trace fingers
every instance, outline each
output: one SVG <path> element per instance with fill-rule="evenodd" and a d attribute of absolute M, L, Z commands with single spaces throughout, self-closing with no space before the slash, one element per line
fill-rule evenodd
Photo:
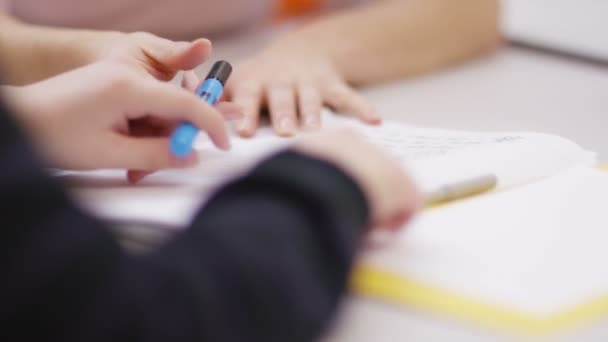
<path fill-rule="evenodd" d="M 233 120 L 242 119 L 243 117 L 243 111 L 241 107 L 237 104 L 230 102 L 220 102 L 215 105 L 216 109 L 223 114 L 226 119 Z"/>
<path fill-rule="evenodd" d="M 168 168 L 183 168 L 190 167 L 196 165 L 199 161 L 199 156 L 197 153 L 193 153 L 188 156 L 184 158 L 168 158 L 169 165 L 157 169 Z M 131 169 L 127 171 L 127 179 L 130 183 L 134 184 L 139 182 L 146 177 L 156 172 L 156 170 L 143 170 Z M 151 160 L 149 159 L 141 159 L 144 160 Z"/>
<path fill-rule="evenodd" d="M 266 96 L 272 123 L 277 134 L 284 136 L 290 136 L 296 133 L 296 125 L 297 121 L 296 112 L 296 102 L 294 89 L 289 82 L 276 82 L 268 85 L 266 91 Z"/>
<path fill-rule="evenodd" d="M 399 200 L 396 198 L 394 202 L 401 205 L 393 210 L 392 214 L 387 215 L 383 222 L 379 222 L 378 225 L 386 229 L 395 231 L 403 228 L 408 221 L 410 221 L 415 214 L 420 211 L 423 205 L 423 198 L 413 181 L 407 174 L 402 174 L 400 193 L 403 197 Z"/>
<path fill-rule="evenodd" d="M 152 116 L 148 116 L 143 118 L 129 121 L 129 131 L 127 135 L 134 137 L 169 137 L 175 128 L 180 123 L 176 122 L 172 122 Z M 176 158 L 168 157 L 169 164 L 164 166 L 164 168 L 178 168 L 191 166 L 197 163 L 199 154 L 193 153 L 185 157 Z M 131 183 L 136 183 L 140 181 L 144 178 L 155 172 L 155 170 L 127 170 L 127 180 Z M 151 157 L 146 157 L 141 160 L 151 161 Z"/>
<path fill-rule="evenodd" d="M 194 95 L 182 89 L 166 83 L 158 82 L 150 82 L 144 86 L 130 87 L 131 91 L 128 95 L 130 113 L 152 113 L 162 119 L 180 122 L 189 122 L 207 133 L 216 146 L 223 149 L 229 149 L 230 145 L 224 119 L 221 113 Z M 130 119 L 136 119 L 139 117 L 130 117 Z"/>
<path fill-rule="evenodd" d="M 134 184 L 139 182 L 144 178 L 149 175 L 154 173 L 154 171 L 150 171 L 132 170 L 128 170 L 127 173 L 127 179 L 129 183 Z"/>
<path fill-rule="evenodd" d="M 211 53 L 212 48 L 210 40 L 204 39 L 198 39 L 190 43 L 188 47 L 182 47 L 181 52 L 177 46 L 175 55 L 167 59 L 167 64 L 177 70 L 188 70 L 193 69 L 207 60 Z"/>
<path fill-rule="evenodd" d="M 303 82 L 299 83 L 297 88 L 298 98 L 298 107 L 300 116 L 301 128 L 308 130 L 315 130 L 320 128 L 321 124 L 321 119 L 322 99 L 318 90 L 312 83 Z"/>
<path fill-rule="evenodd" d="M 390 181 L 385 184 L 384 194 L 377 197 L 377 201 L 375 220 L 375 225 L 381 228 L 392 230 L 399 230 L 422 208 L 423 202 L 423 198 L 412 177 L 404 170 L 402 166 L 392 159 L 389 161 L 388 156 L 384 156 L 386 162 L 384 163 L 383 170 L 385 179 Z"/>
<path fill-rule="evenodd" d="M 149 116 L 139 119 L 129 120 L 127 130 L 118 130 L 121 134 L 128 135 L 138 137 L 147 137 L 164 136 L 168 136 L 172 133 L 175 128 L 179 123 L 173 121 L 169 121 L 156 117 Z"/>
<path fill-rule="evenodd" d="M 209 56 L 211 52 L 211 42 L 206 39 L 199 39 L 192 42 L 175 42 L 149 35 L 143 45 L 143 49 L 147 56 L 166 68 L 173 71 L 193 69 L 204 62 Z"/>
<path fill-rule="evenodd" d="M 174 156 L 169 149 L 169 137 L 153 137 L 137 138 L 121 135 L 115 135 L 112 142 L 112 146 L 116 146 L 111 155 L 107 156 L 109 162 L 111 167 L 121 168 L 125 168 L 129 170 L 139 170 L 136 172 L 133 171 L 131 177 L 136 180 L 156 170 L 171 168 L 181 168 L 190 167 L 198 163 L 198 153 L 194 152 L 183 158 Z"/>
<path fill-rule="evenodd" d="M 215 108 L 224 115 L 226 119 L 234 120 L 237 119 L 241 119 L 243 115 L 241 106 L 237 104 L 223 101 L 216 104 Z M 196 74 L 193 70 L 187 70 L 189 71 L 184 71 L 181 84 L 183 88 L 189 91 L 194 93 L 198 88 L 200 84 L 200 80 Z M 222 99 L 225 99 L 226 93 L 225 91 L 222 95 Z"/>
<path fill-rule="evenodd" d="M 241 119 L 243 115 L 242 108 L 238 105 L 234 103 L 228 102 L 220 102 L 215 105 L 216 109 L 223 114 L 226 119 L 232 120 Z M 193 71 L 187 71 L 183 73 L 182 84 L 182 88 L 195 93 L 198 88 L 200 83 L 199 79 Z"/>
<path fill-rule="evenodd" d="M 325 102 L 337 111 L 351 114 L 365 122 L 373 124 L 377 124 L 381 122 L 381 118 L 376 114 L 370 104 L 365 99 L 349 86 L 342 82 L 335 82 L 324 89 L 323 97 Z"/>
<path fill-rule="evenodd" d="M 197 89 L 199 85 L 200 81 L 198 77 L 193 70 L 187 70 L 189 71 L 184 71 L 181 84 L 183 88 L 191 92 L 195 92 Z"/>
<path fill-rule="evenodd" d="M 229 102 L 220 102 L 215 105 L 216 109 L 223 114 L 226 119 L 233 120 L 240 119 L 243 117 L 242 108 L 237 104 Z M 183 72 L 182 83 L 182 88 L 194 93 L 198 89 L 200 82 L 198 77 L 193 70 Z M 221 95 L 225 96 L 225 92 Z"/>
<path fill-rule="evenodd" d="M 302 138 L 293 148 L 305 154 L 332 162 L 345 170 L 361 188 L 365 194 L 370 208 L 371 217 L 371 223 L 379 227 L 390 229 L 396 229 L 403 226 L 419 209 L 422 203 L 420 194 L 415 185 L 414 180 L 404 170 L 402 165 L 392 157 L 386 154 L 381 148 L 370 143 L 364 137 L 350 129 L 340 129 L 338 130 L 327 130 Z"/>
<path fill-rule="evenodd" d="M 256 81 L 247 81 L 235 84 L 234 88 L 231 88 L 232 100 L 235 104 L 239 105 L 242 111 L 243 116 L 237 127 L 237 132 L 244 137 L 250 137 L 255 133 L 259 120 L 260 108 L 262 101 L 262 87 L 260 83 Z"/>
<path fill-rule="evenodd" d="M 243 119 L 236 130 L 243 136 L 252 136 L 257 128 L 262 103 L 264 99 L 268 107 L 272 123 L 276 133 L 282 136 L 290 136 L 295 134 L 299 126 L 306 130 L 314 130 L 321 127 L 321 111 L 324 102 L 338 111 L 348 113 L 368 123 L 375 124 L 380 123 L 381 119 L 366 100 L 354 90 L 342 82 L 335 83 L 331 86 L 324 89 L 312 82 L 300 81 L 294 87 L 288 82 L 270 82 L 264 85 L 251 81 L 247 83 L 236 84 L 232 90 L 232 101 L 241 106 L 243 113 Z M 265 94 L 262 93 L 265 87 Z"/>

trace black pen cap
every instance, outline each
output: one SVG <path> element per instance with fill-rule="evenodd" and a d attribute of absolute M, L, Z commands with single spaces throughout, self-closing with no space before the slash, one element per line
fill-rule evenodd
<path fill-rule="evenodd" d="M 232 71 L 232 66 L 226 61 L 221 60 L 214 63 L 206 79 L 213 79 L 211 78 L 217 79 L 224 86 L 229 77 Z"/>

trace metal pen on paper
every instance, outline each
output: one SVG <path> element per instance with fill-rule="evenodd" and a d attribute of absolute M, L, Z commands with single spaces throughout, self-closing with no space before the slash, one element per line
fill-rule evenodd
<path fill-rule="evenodd" d="M 437 189 L 425 194 L 425 206 L 431 206 L 440 204 L 476 195 L 491 190 L 496 187 L 498 180 L 494 174 L 487 174 L 467 179 L 457 182 L 446 184 Z"/>

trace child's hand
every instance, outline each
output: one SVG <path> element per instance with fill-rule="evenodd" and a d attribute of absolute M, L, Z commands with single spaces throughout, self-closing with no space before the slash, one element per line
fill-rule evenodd
<path fill-rule="evenodd" d="M 243 108 L 243 118 L 237 126 L 238 133 L 244 136 L 252 136 L 256 131 L 262 107 L 267 107 L 275 131 L 280 135 L 287 136 L 295 134 L 298 129 L 318 129 L 321 125 L 320 113 L 323 105 L 327 105 L 338 111 L 355 116 L 368 123 L 380 123 L 380 118 L 369 103 L 347 84 L 329 58 L 315 51 L 304 42 L 291 41 L 287 44 L 277 43 L 253 57 L 236 66 L 232 76 L 228 82 L 226 94 L 230 100 Z"/>
<path fill-rule="evenodd" d="M 367 142 L 364 138 L 348 130 L 327 131 L 305 137 L 294 146 L 296 150 L 317 158 L 331 162 L 348 174 L 357 182 L 367 197 L 371 212 L 372 225 L 390 229 L 397 229 L 403 226 L 422 206 L 422 198 L 414 184 L 401 165 L 381 150 Z"/>
<path fill-rule="evenodd" d="M 178 41 L 173 41 L 159 37 L 149 33 L 139 32 L 126 34 L 115 32 L 105 32 L 93 36 L 90 41 L 83 45 L 85 59 L 90 62 L 94 62 L 106 60 L 119 61 L 133 67 L 135 71 L 142 72 L 162 81 L 168 81 L 174 78 L 179 71 L 184 71 L 183 86 L 193 92 L 198 85 L 199 79 L 192 70 L 199 65 L 206 61 L 211 52 L 211 42 L 206 39 L 199 39 L 192 42 Z"/>
<path fill-rule="evenodd" d="M 223 116 L 218 110 L 228 114 L 236 114 L 239 110 L 233 105 L 225 103 L 214 109 L 190 92 L 145 76 L 122 63 L 105 61 L 93 64 L 26 87 L 14 88 L 9 93 L 21 115 L 22 122 L 52 166 L 69 169 L 115 168 L 150 171 L 167 168 L 178 168 L 190 166 L 197 162 L 197 154 L 193 153 L 185 158 L 175 158 L 170 152 L 170 134 L 178 123 L 188 121 L 207 133 L 215 145 L 225 150 L 230 147 Z"/>

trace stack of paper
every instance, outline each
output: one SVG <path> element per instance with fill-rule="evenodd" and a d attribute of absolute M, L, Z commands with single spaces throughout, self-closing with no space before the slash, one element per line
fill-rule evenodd
<path fill-rule="evenodd" d="M 376 127 L 364 125 L 355 120 L 325 113 L 324 124 L 327 129 L 346 126 L 356 130 L 397 158 L 415 179 L 423 191 L 430 191 L 447 183 L 487 173 L 497 174 L 500 188 L 520 185 L 550 176 L 577 165 L 593 165 L 596 155 L 581 148 L 572 142 L 557 136 L 536 133 L 514 132 L 470 132 L 423 128 L 388 122 Z M 296 140 L 277 137 L 269 127 L 263 127 L 253 139 L 245 139 L 234 136 L 232 140 L 233 149 L 226 153 L 213 147 L 204 135 L 197 142 L 201 155 L 201 164 L 195 168 L 184 170 L 169 170 L 156 173 L 134 188 L 125 183 L 123 171 L 107 170 L 88 172 L 63 172 L 58 175 L 73 185 L 74 192 L 85 206 L 102 216 L 117 219 L 154 221 L 178 225 L 186 224 L 210 193 L 222 183 L 245 172 L 262 158 L 292 143 Z"/>

